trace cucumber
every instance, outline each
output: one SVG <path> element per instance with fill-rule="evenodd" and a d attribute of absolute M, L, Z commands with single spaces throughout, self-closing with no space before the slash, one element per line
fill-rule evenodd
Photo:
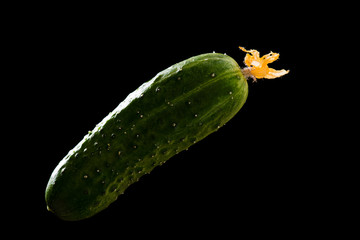
<path fill-rule="evenodd" d="M 234 116 L 241 108 L 245 102 L 248 94 L 248 85 L 236 61 L 226 55 L 214 53 L 210 53 L 193 57 L 174 65 L 159 73 L 149 81 L 143 84 L 122 102 L 91 131 L 63 158 L 54 170 L 46 187 L 45 198 L 48 209 L 62 219 L 72 221 L 88 218 L 106 208 L 113 202 L 132 184 L 145 174 L 149 173 L 157 166 L 161 165 L 171 157 L 216 131 Z"/>

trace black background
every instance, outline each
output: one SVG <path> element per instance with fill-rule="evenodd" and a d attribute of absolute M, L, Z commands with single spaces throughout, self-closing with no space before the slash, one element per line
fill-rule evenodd
<path fill-rule="evenodd" d="M 326 171 L 334 163 L 323 157 L 319 142 L 324 128 L 315 116 L 320 103 L 312 98 L 311 76 L 307 75 L 305 85 L 301 57 L 304 52 L 304 30 L 308 29 L 308 23 L 299 20 L 296 6 L 272 4 L 261 8 L 256 4 L 232 4 L 209 3 L 205 6 L 180 3 L 163 7 L 138 2 L 138 6 L 47 6 L 46 10 L 23 10 L 26 14 L 17 23 L 8 35 L 13 53 L 8 62 L 17 64 L 10 77 L 22 99 L 16 106 L 12 121 L 16 123 L 18 133 L 13 139 L 21 138 L 24 148 L 18 146 L 16 141 L 12 141 L 16 159 L 21 159 L 21 165 L 14 160 L 16 171 L 22 176 L 9 200 L 16 206 L 8 221 L 14 224 L 21 224 L 26 232 L 40 236 L 50 233 L 56 236 L 96 237 L 117 236 L 147 237 L 202 236 L 230 235 L 306 236 L 308 232 L 319 227 L 327 216 L 328 200 L 323 196 L 330 187 Z M 237 46 L 258 50 L 263 55 L 271 51 L 280 53 L 280 59 L 269 66 L 278 69 L 289 69 L 291 73 L 278 79 L 260 80 L 256 83 L 249 82 L 249 96 L 242 110 L 219 131 L 177 155 L 132 186 L 107 209 L 92 218 L 77 222 L 64 222 L 46 210 L 44 196 L 46 185 L 52 171 L 60 160 L 99 122 L 121 102 L 129 93 L 167 67 L 192 56 L 213 51 L 230 55 L 243 67 L 244 54 Z"/>

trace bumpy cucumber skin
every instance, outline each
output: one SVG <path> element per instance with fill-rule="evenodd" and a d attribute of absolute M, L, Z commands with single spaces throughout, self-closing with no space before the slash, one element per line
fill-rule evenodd
<path fill-rule="evenodd" d="M 90 217 L 104 209 L 110 204 L 132 184 L 145 174 L 150 173 L 153 168 L 164 163 L 168 159 L 199 141 L 222 126 L 234 116 L 241 108 L 245 102 L 248 94 L 248 85 L 238 65 L 231 57 L 222 54 L 210 53 L 193 57 L 174 65 L 159 73 L 152 79 L 142 85 L 132 93 L 112 112 L 106 117 L 71 150 L 58 165 L 53 172 L 46 188 L 45 199 L 49 210 L 53 212 L 62 219 L 73 221 Z"/>

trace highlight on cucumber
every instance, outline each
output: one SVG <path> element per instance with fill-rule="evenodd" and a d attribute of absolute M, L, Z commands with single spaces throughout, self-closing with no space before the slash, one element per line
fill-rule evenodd
<path fill-rule="evenodd" d="M 138 181 L 143 175 L 148 174 L 156 167 L 162 165 L 170 158 L 193 145 L 219 129 L 239 112 L 248 97 L 248 86 L 247 79 L 274 78 L 287 74 L 289 70 L 277 70 L 267 67 L 270 63 L 278 59 L 279 54 L 272 52 L 261 57 L 258 51 L 239 48 L 246 53 L 244 62 L 247 67 L 241 68 L 234 59 L 224 54 L 216 53 L 208 53 L 195 56 L 173 65 L 159 73 L 130 94 L 73 148 L 69 151 L 52 172 L 45 191 L 45 199 L 48 210 L 63 220 L 74 221 L 89 218 L 106 208 L 113 202 L 132 184 Z"/>

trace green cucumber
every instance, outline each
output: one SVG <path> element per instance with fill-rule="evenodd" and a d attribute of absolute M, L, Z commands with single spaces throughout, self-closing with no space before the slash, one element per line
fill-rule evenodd
<path fill-rule="evenodd" d="M 234 116 L 241 108 L 245 102 L 248 94 L 248 85 L 236 61 L 226 55 L 214 53 L 210 53 L 193 57 L 174 65 L 159 73 L 132 93 L 122 102 L 76 145 L 60 162 L 53 172 L 47 185 L 45 196 L 48 209 L 57 215 L 61 219 L 73 221 L 88 218 L 106 208 L 113 202 L 133 183 L 138 181 L 140 177 L 151 172 L 155 167 L 161 165 L 171 157 L 216 131 Z"/>

